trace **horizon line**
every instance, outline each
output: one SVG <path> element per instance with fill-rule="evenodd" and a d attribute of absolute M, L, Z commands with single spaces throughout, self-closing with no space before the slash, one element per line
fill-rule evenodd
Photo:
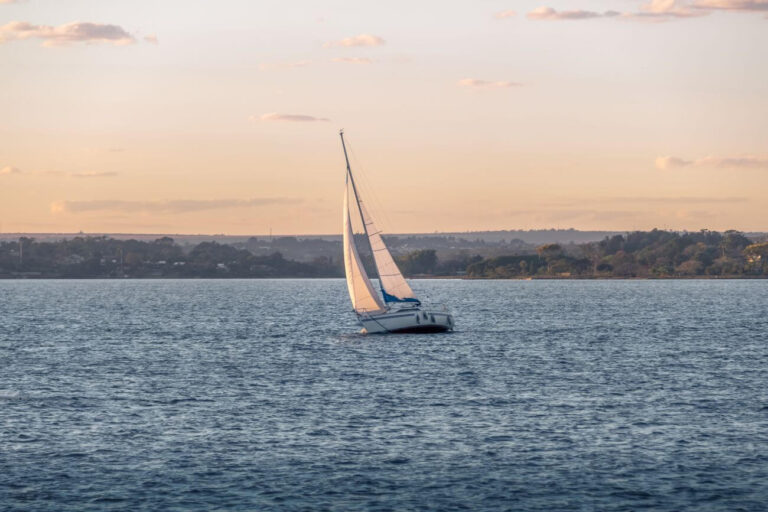
<path fill-rule="evenodd" d="M 73 232 L 22 232 L 0 232 L 0 238 L 24 236 L 106 236 L 177 237 L 235 237 L 242 238 L 253 237 L 257 238 L 302 237 L 341 237 L 341 233 L 331 233 L 311 234 L 303 233 L 277 234 L 273 233 L 259 234 L 194 233 L 169 233 L 111 232 L 101 231 L 87 232 L 83 231 Z M 496 229 L 455 231 L 411 232 L 396 232 L 383 234 L 386 236 L 444 235 L 463 234 L 471 234 L 513 232 L 525 232 L 548 231 L 592 233 L 616 233 L 649 232 L 655 230 L 674 232 L 689 232 L 710 231 L 717 232 L 738 231 L 744 233 L 754 233 L 763 234 L 768 233 L 768 227 L 764 230 L 743 230 L 730 228 L 721 230 L 704 228 L 696 229 L 688 229 L 660 228 L 656 227 L 651 229 L 588 229 L 566 228 Z"/>

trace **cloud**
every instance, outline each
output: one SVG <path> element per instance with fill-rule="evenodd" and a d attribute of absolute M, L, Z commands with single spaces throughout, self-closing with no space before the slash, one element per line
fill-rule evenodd
<path fill-rule="evenodd" d="M 559 11 L 549 7 L 540 7 L 528 13 L 527 17 L 532 20 L 579 20 L 599 18 L 612 18 L 639 21 L 660 22 L 676 19 L 692 18 L 706 16 L 709 12 L 699 9 L 694 9 L 688 4 L 679 0 L 651 0 L 641 6 L 640 11 L 634 12 L 602 11 L 604 12 L 579 10 Z M 730 0 L 699 0 L 697 1 L 725 2 Z M 740 1 L 768 2 L 768 0 L 742 0 Z"/>
<path fill-rule="evenodd" d="M 56 214 L 63 213 L 77 214 L 92 212 L 137 213 L 162 214 L 180 214 L 222 209 L 243 208 L 249 208 L 280 204 L 293 204 L 301 202 L 297 199 L 283 198 L 255 198 L 251 199 L 192 200 L 148 201 L 101 200 L 81 201 L 70 201 L 64 200 L 51 203 L 50 208 L 51 212 Z"/>
<path fill-rule="evenodd" d="M 655 161 L 655 166 L 661 170 L 665 170 L 674 167 L 683 167 L 692 165 L 693 161 L 681 159 L 682 158 L 671 156 L 665 156 L 663 157 L 657 157 Z"/>
<path fill-rule="evenodd" d="M 370 58 L 356 57 L 338 57 L 332 59 L 332 62 L 340 63 L 361 64 L 372 64 L 373 62 Z"/>
<path fill-rule="evenodd" d="M 322 46 L 326 48 L 335 47 L 366 47 L 381 46 L 385 44 L 385 41 L 380 37 L 368 34 L 362 34 L 355 36 L 346 38 L 336 41 L 329 41 Z"/>
<path fill-rule="evenodd" d="M 712 165 L 723 168 L 753 168 L 768 169 L 768 158 L 756 157 L 749 156 L 751 157 L 726 157 L 722 158 L 708 157 L 698 160 L 694 165 Z"/>
<path fill-rule="evenodd" d="M 78 42 L 91 43 L 109 43 L 115 45 L 124 45 L 136 43 L 136 39 L 121 27 L 116 25 L 81 22 L 75 22 L 57 26 L 35 25 L 27 22 L 13 21 L 0 27 L 0 44 L 15 40 L 38 39 L 43 40 L 43 46 L 60 46 Z"/>
<path fill-rule="evenodd" d="M 586 204 L 594 205 L 599 204 L 645 204 L 649 203 L 654 204 L 698 204 L 721 203 L 741 203 L 749 201 L 748 197 L 728 196 L 724 197 L 696 196 L 661 197 L 653 196 L 616 196 L 614 197 L 588 197 L 572 198 L 549 202 L 547 206 L 553 208 L 571 208 Z"/>
<path fill-rule="evenodd" d="M 51 171 L 43 171 L 23 172 L 18 168 L 11 166 L 0 168 L 0 176 L 5 175 L 17 174 L 52 176 L 62 177 L 85 178 L 113 177 L 118 176 L 118 172 L 106 171 L 89 171 L 73 172 Z"/>
<path fill-rule="evenodd" d="M 111 177 L 118 176 L 118 172 L 106 171 L 84 171 L 80 172 L 70 173 L 69 176 L 76 178 L 90 178 Z"/>
<path fill-rule="evenodd" d="M 298 114 L 289 114 L 267 113 L 260 116 L 250 116 L 249 120 L 256 121 L 258 120 L 263 121 L 280 121 L 303 122 L 326 122 L 331 120 L 327 118 L 321 118 L 308 115 Z"/>
<path fill-rule="evenodd" d="M 159 42 L 158 37 L 155 35 L 148 35 L 143 38 L 144 41 L 148 43 L 157 45 Z"/>
<path fill-rule="evenodd" d="M 0 176 L 5 175 L 17 174 L 21 174 L 21 170 L 15 167 L 11 166 L 6 166 L 1 168 L 0 169 Z"/>
<path fill-rule="evenodd" d="M 307 66 L 311 64 L 311 61 L 305 60 L 293 62 L 286 62 L 278 63 L 280 62 L 270 63 L 263 63 L 258 66 L 261 71 L 278 71 L 292 69 Z"/>
<path fill-rule="evenodd" d="M 512 10 L 506 10 L 495 13 L 493 16 L 496 19 L 504 19 L 514 17 L 516 16 L 516 11 Z"/>
<path fill-rule="evenodd" d="M 606 17 L 613 17 L 621 14 L 614 11 L 606 11 L 602 13 L 593 11 L 578 10 L 564 11 L 557 11 L 550 7 L 539 7 L 527 13 L 528 19 L 540 21 L 541 20 L 579 20 Z"/>
<path fill-rule="evenodd" d="M 641 21 L 668 21 L 672 19 L 689 18 L 705 16 L 710 13 L 700 10 L 692 9 L 687 5 L 682 3 L 677 0 L 651 0 L 642 6 L 640 12 L 622 14 L 623 18 L 631 19 Z"/>
<path fill-rule="evenodd" d="M 741 168 L 768 169 L 768 158 L 764 157 L 751 156 L 737 157 L 717 157 L 709 156 L 695 160 L 688 160 L 673 156 L 658 157 L 655 161 L 656 167 L 661 170 L 666 170 L 674 168 L 697 166 L 724 168 Z"/>
<path fill-rule="evenodd" d="M 521 83 L 507 81 L 490 81 L 468 78 L 457 81 L 457 85 L 462 87 L 479 88 L 506 88 L 523 86 Z"/>
<path fill-rule="evenodd" d="M 768 11 L 768 0 L 695 0 L 692 4 L 694 8 L 700 9 L 723 10 L 740 11 L 759 12 Z"/>
<path fill-rule="evenodd" d="M 749 199 L 745 197 L 730 197 L 682 196 L 680 197 L 616 197 L 605 201 L 608 202 L 631 203 L 677 204 L 700 204 L 723 203 L 740 203 L 747 202 Z M 600 202 L 598 199 L 594 202 Z"/>

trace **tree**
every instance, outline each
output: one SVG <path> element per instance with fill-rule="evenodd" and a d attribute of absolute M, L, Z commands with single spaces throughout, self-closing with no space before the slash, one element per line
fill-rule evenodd
<path fill-rule="evenodd" d="M 125 255 L 124 262 L 127 265 L 132 266 L 136 266 L 142 263 L 141 255 L 135 252 L 130 252 Z"/>
<path fill-rule="evenodd" d="M 427 274 L 433 272 L 437 264 L 437 260 L 436 251 L 432 249 L 420 250 L 414 251 L 400 258 L 399 259 L 400 267 L 403 272 L 408 275 L 421 274 Z"/>
<path fill-rule="evenodd" d="M 545 244 L 540 246 L 536 248 L 538 255 L 545 258 L 550 258 L 558 256 L 562 253 L 562 248 L 559 244 L 553 243 L 551 244 Z"/>
<path fill-rule="evenodd" d="M 738 257 L 744 249 L 753 242 L 744 236 L 741 232 L 733 230 L 727 230 L 723 236 L 720 246 L 722 253 L 721 257 L 729 256 L 734 257 Z"/>
<path fill-rule="evenodd" d="M 562 254 L 562 247 L 558 244 L 554 243 L 552 244 L 545 244 L 540 246 L 536 249 L 539 256 L 544 259 L 547 263 L 547 272 L 550 273 L 552 269 L 552 264 L 554 260 Z"/>
<path fill-rule="evenodd" d="M 636 263 L 633 255 L 622 250 L 620 250 L 611 256 L 610 260 L 613 275 L 619 277 L 636 277 L 639 273 L 639 267 Z"/>
<path fill-rule="evenodd" d="M 597 268 L 601 261 L 602 257 L 599 244 L 595 243 L 586 243 L 581 246 L 581 251 L 585 258 L 589 260 L 591 264 L 593 274 L 597 274 Z"/>
<path fill-rule="evenodd" d="M 746 265 L 749 272 L 755 274 L 764 274 L 768 273 L 768 242 L 764 242 L 748 245 L 743 251 L 746 261 Z"/>

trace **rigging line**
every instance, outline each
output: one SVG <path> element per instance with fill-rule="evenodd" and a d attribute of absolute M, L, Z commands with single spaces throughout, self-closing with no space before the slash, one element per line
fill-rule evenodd
<path fill-rule="evenodd" d="M 348 175 L 351 182 L 361 221 L 363 224 L 363 228 L 365 232 L 367 244 L 371 251 L 371 254 L 373 254 L 373 248 L 370 241 L 370 236 L 367 228 L 368 224 L 365 220 L 365 216 L 363 215 L 363 211 L 355 180 L 350 169 L 348 165 Z M 377 276 L 379 273 L 378 264 L 374 257 L 374 266 Z"/>
<path fill-rule="evenodd" d="M 392 232 L 392 223 L 378 196 L 374 191 L 375 189 L 374 185 L 368 175 L 368 173 L 362 163 L 357 157 L 352 146 L 350 144 L 349 149 L 355 162 L 357 167 L 362 171 L 361 175 L 365 194 L 372 199 L 374 208 L 376 212 L 377 217 L 382 218 L 384 226 L 388 232 Z"/>
<path fill-rule="evenodd" d="M 372 316 L 370 315 L 367 317 L 372 320 L 376 323 L 383 329 L 384 329 L 387 333 L 392 332 L 388 329 Z"/>
<path fill-rule="evenodd" d="M 366 222 L 366 217 L 363 212 L 363 203 L 358 191 L 356 182 L 349 166 L 349 163 L 347 159 L 348 174 L 347 174 L 352 184 L 353 191 L 357 202 L 358 209 L 366 236 L 367 246 L 370 248 L 373 259 L 374 266 L 379 282 L 379 286 L 382 291 L 382 295 L 384 292 L 384 287 L 381 278 L 381 270 L 379 267 L 379 262 L 375 256 L 371 238 L 377 234 L 370 235 L 368 231 L 368 226 L 373 224 L 369 213 L 369 219 L 371 222 Z M 346 145 L 345 148 L 345 156 L 346 154 Z"/>
<path fill-rule="evenodd" d="M 373 231 L 372 229 L 369 233 L 371 244 L 371 248 L 375 258 L 377 254 L 384 253 L 388 253 L 388 250 L 380 235 L 381 235 L 382 231 L 380 230 Z M 377 259 L 377 270 L 379 270 L 379 277 L 398 277 L 394 274 L 382 274 L 380 269 L 378 269 L 379 262 Z M 384 246 L 380 248 L 374 248 L 373 245 L 374 238 L 378 238 L 379 243 Z M 367 225 L 369 226 L 374 226 L 372 220 Z M 382 285 L 382 289 L 384 289 L 383 282 Z"/>
<path fill-rule="evenodd" d="M 343 131 L 340 135 L 344 152 L 347 170 L 347 178 L 351 181 L 355 199 L 360 217 L 361 222 L 362 222 L 369 248 L 371 249 L 371 253 L 373 253 L 373 249 L 370 242 L 370 238 L 365 220 L 365 216 L 363 214 L 363 209 L 355 180 L 351 170 L 344 137 L 343 136 Z M 376 262 L 374 257 L 374 265 L 377 275 L 379 271 L 377 262 Z"/>
<path fill-rule="evenodd" d="M 378 236 L 380 243 L 384 245 L 384 247 L 380 249 L 374 249 L 371 242 L 371 249 L 374 254 L 382 252 L 389 252 L 389 249 L 382 237 L 384 230 L 380 229 L 375 231 L 369 229 L 369 242 L 374 237 Z M 377 212 L 377 214 L 382 213 L 386 223 L 391 225 L 391 222 L 385 208 L 375 206 L 379 199 L 377 194 L 371 190 L 366 192 L 364 188 L 363 191 L 375 201 L 373 205 Z M 367 210 L 369 222 L 366 222 L 366 227 L 376 226 L 374 225 L 372 212 Z M 370 180 L 364 173 L 362 176 L 363 181 L 363 185 L 367 185 Z M 398 274 L 385 274 L 384 277 L 398 277 Z M 361 202 L 365 208 L 366 202 L 361 197 Z M 356 154 L 352 156 L 356 159 Z M 378 267 L 378 260 L 377 263 L 377 271 Z M 381 289 L 384 289 L 383 284 Z M 390 252 L 391 259 L 393 259 Z M 379 275 L 381 276 L 380 270 Z"/>
<path fill-rule="evenodd" d="M 372 206 L 371 219 L 375 218 L 379 219 L 380 226 L 382 227 L 382 232 L 393 232 L 393 224 L 391 218 L 387 212 L 387 208 L 384 207 L 382 201 L 376 191 L 375 187 L 370 183 L 371 179 L 366 176 L 365 179 L 367 183 L 367 187 L 371 189 L 371 193 L 373 201 L 371 205 Z"/>

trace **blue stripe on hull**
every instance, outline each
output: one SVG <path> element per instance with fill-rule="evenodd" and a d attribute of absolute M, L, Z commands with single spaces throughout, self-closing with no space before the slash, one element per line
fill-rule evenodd
<path fill-rule="evenodd" d="M 362 317 L 361 321 L 369 320 L 370 321 L 384 320 L 388 319 L 404 317 L 414 317 L 414 313 L 408 313 L 406 314 L 382 315 Z"/>
<path fill-rule="evenodd" d="M 450 328 L 444 325 L 430 324 L 432 325 L 418 325 L 410 327 L 389 331 L 391 333 L 436 333 L 447 332 L 451 330 Z"/>

